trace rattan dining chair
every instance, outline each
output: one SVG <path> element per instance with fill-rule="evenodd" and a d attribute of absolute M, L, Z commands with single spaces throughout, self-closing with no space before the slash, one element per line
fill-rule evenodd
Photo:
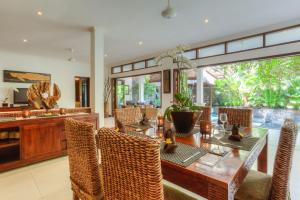
<path fill-rule="evenodd" d="M 138 122 L 139 118 L 140 118 L 141 112 L 139 107 L 134 107 L 130 108 L 125 108 L 115 109 L 115 120 L 119 120 L 123 125 L 126 125 Z"/>
<path fill-rule="evenodd" d="M 77 121 L 72 119 L 65 119 L 65 129 L 67 141 L 70 174 L 71 186 L 73 193 L 73 200 L 98 200 L 103 199 L 103 195 L 101 183 L 101 175 L 97 153 L 96 143 L 93 125 L 88 123 L 82 122 Z"/>
<path fill-rule="evenodd" d="M 211 115 L 212 107 L 208 106 L 201 106 L 202 113 L 199 119 L 197 124 L 200 125 L 201 122 L 211 122 Z"/>
<path fill-rule="evenodd" d="M 273 177 L 260 172 L 254 171 L 250 171 L 245 180 L 242 184 L 235 197 L 236 200 L 249 200 L 247 199 L 256 200 L 286 200 L 290 199 L 289 192 L 289 187 L 290 173 L 292 165 L 293 154 L 294 152 L 298 129 L 294 121 L 290 119 L 286 119 L 281 129 L 278 147 L 275 159 L 273 173 Z"/>
<path fill-rule="evenodd" d="M 252 127 L 252 109 L 250 108 L 233 108 L 219 107 L 218 112 L 218 119 L 220 118 L 220 114 L 222 113 L 226 113 L 227 114 L 228 122 L 231 125 L 235 124 L 239 124 L 244 127 Z"/>
<path fill-rule="evenodd" d="M 156 120 L 158 115 L 159 110 L 158 108 L 150 107 L 146 107 L 145 110 L 145 114 L 146 118 L 152 120 Z"/>
<path fill-rule="evenodd" d="M 147 137 L 147 136 L 139 134 L 135 135 L 130 134 L 121 134 L 111 129 L 103 128 L 98 131 L 99 144 L 101 152 L 101 159 L 103 174 L 104 198 L 107 200 L 147 200 L 161 200 L 165 199 L 172 200 L 192 200 L 196 199 L 169 186 L 164 188 L 162 178 L 160 159 L 160 145 L 158 141 Z"/>

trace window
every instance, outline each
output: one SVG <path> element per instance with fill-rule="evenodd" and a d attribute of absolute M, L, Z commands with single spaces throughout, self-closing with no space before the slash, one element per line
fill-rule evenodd
<path fill-rule="evenodd" d="M 112 68 L 112 72 L 113 74 L 118 73 L 122 72 L 121 71 L 121 67 L 119 65 L 118 67 L 114 67 Z"/>
<path fill-rule="evenodd" d="M 124 65 L 123 68 L 123 72 L 131 71 L 132 69 L 132 64 L 127 64 L 129 65 Z"/>
<path fill-rule="evenodd" d="M 184 52 L 184 56 L 189 59 L 199 59 L 214 56 L 224 55 L 228 53 L 233 53 L 243 51 L 252 50 L 258 48 L 266 48 L 273 45 L 277 45 L 284 44 L 292 42 L 300 42 L 300 25 L 293 27 L 288 27 L 284 29 L 276 30 L 272 32 L 266 32 L 242 38 L 237 38 L 236 40 L 226 41 L 217 44 L 213 44 L 209 46 L 204 47 L 200 47 Z M 123 69 L 123 71 L 126 71 L 142 69 L 146 67 L 153 67 L 157 66 L 156 61 L 153 58 L 144 60 L 138 62 L 133 65 L 133 69 Z M 115 70 L 113 67 L 112 73 L 118 73 L 123 72 L 119 67 L 115 67 Z"/>
<path fill-rule="evenodd" d="M 294 27 L 296 28 L 292 28 L 275 32 L 266 34 L 266 46 L 269 46 L 279 44 L 296 41 L 300 40 L 300 27 Z"/>
<path fill-rule="evenodd" d="M 134 68 L 135 70 L 140 69 L 146 68 L 145 67 L 145 62 L 143 61 L 144 62 L 139 62 L 134 64 Z"/>
<path fill-rule="evenodd" d="M 116 93 L 117 107 L 119 108 L 125 105 L 153 105 L 156 107 L 161 107 L 161 73 L 154 73 L 152 74 L 137 76 L 122 78 L 118 78 L 116 84 L 117 82 Z"/>
<path fill-rule="evenodd" d="M 151 60 L 147 60 L 147 67 L 153 67 L 157 66 L 157 62 L 156 64 L 155 59 L 149 59 Z"/>
<path fill-rule="evenodd" d="M 236 52 L 240 51 L 253 49 L 261 47 L 263 47 L 263 36 L 261 35 L 259 36 L 248 38 L 243 39 L 230 42 L 227 43 L 227 52 L 229 53 Z"/>
<path fill-rule="evenodd" d="M 184 58 L 185 57 L 189 59 L 196 59 L 196 50 L 192 50 L 190 51 L 184 52 L 183 56 L 184 54 Z"/>
<path fill-rule="evenodd" d="M 206 57 L 219 55 L 224 54 L 225 54 L 225 43 L 221 44 L 220 44 L 206 47 L 202 48 L 199 49 L 198 52 L 200 58 Z"/>

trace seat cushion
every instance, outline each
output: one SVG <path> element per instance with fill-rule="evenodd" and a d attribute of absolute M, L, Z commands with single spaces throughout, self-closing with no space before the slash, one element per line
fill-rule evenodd
<path fill-rule="evenodd" d="M 269 175 L 256 171 L 250 171 L 239 189 L 236 194 L 235 197 L 236 200 L 268 200 L 271 187 L 272 177 Z"/>
<path fill-rule="evenodd" d="M 167 200 L 194 200 L 201 199 L 193 196 L 197 196 L 199 195 L 195 195 L 189 194 L 183 189 L 181 189 L 178 185 L 177 187 L 172 184 L 168 183 L 164 183 L 164 199 Z"/>

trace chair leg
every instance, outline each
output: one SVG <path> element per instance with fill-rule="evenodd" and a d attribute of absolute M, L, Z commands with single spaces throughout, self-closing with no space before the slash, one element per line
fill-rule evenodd
<path fill-rule="evenodd" d="M 79 199 L 75 193 L 73 191 L 73 200 L 79 200 Z"/>

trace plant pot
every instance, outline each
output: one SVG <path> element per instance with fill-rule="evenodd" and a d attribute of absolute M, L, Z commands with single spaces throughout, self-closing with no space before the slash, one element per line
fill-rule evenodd
<path fill-rule="evenodd" d="M 172 112 L 171 115 L 173 120 L 174 126 L 177 132 L 183 134 L 187 134 L 191 132 L 193 130 L 196 123 L 199 119 L 202 113 L 203 112 L 195 112 L 183 111 L 181 112 Z"/>

